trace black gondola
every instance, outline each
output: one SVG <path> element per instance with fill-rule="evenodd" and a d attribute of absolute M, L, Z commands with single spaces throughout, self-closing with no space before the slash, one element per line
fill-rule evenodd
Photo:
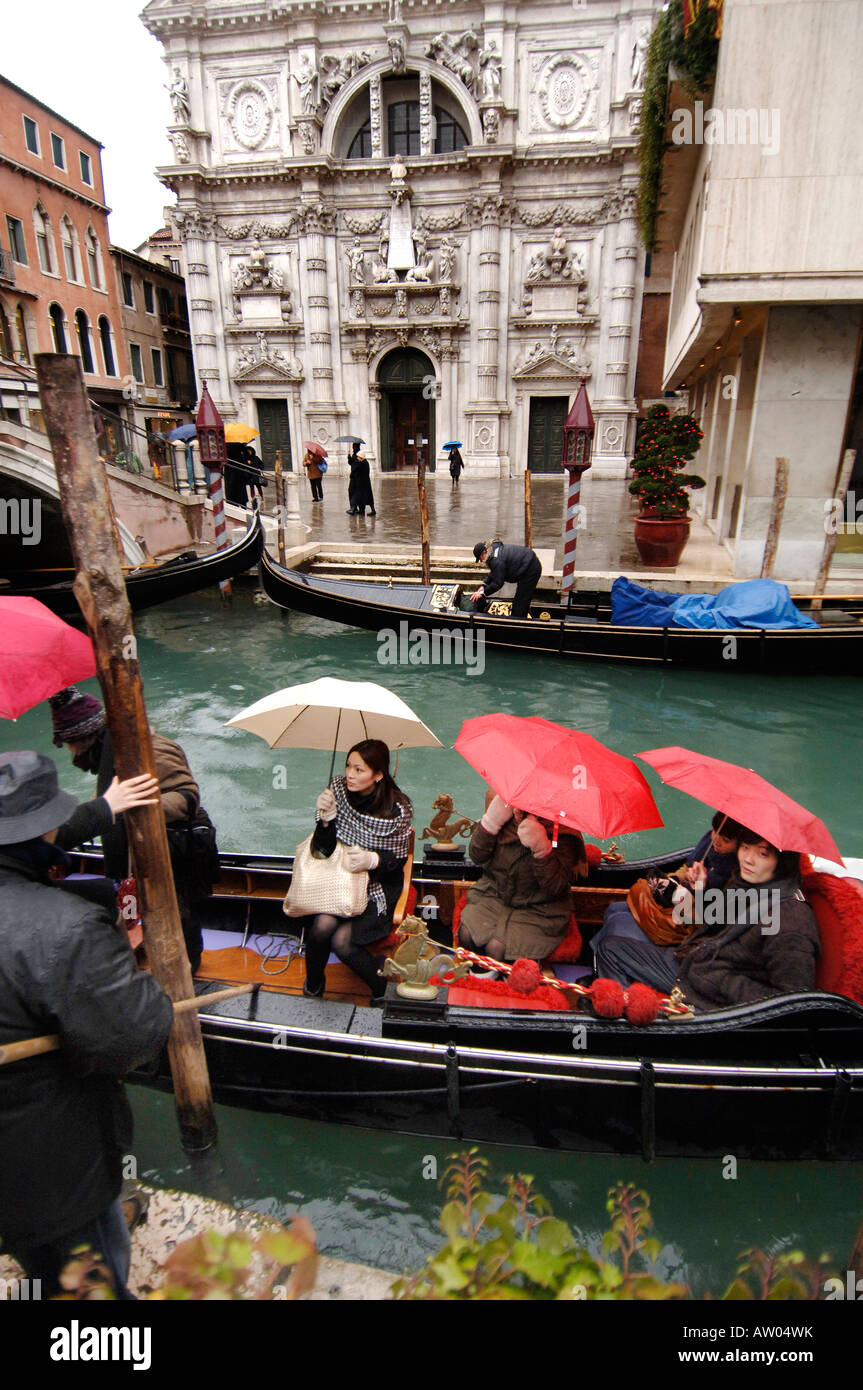
<path fill-rule="evenodd" d="M 139 567 L 126 573 L 125 582 L 131 609 L 136 612 L 194 593 L 201 589 L 235 577 L 254 567 L 260 561 L 264 548 L 264 535 L 259 515 L 256 511 L 249 522 L 245 535 L 228 548 L 202 556 L 190 551 L 159 565 Z M 27 571 L 6 571 L 0 591 L 4 596 L 28 596 L 38 599 L 59 616 L 73 622 L 81 616 L 72 586 L 74 570 Z"/>
<path fill-rule="evenodd" d="M 281 567 L 265 550 L 261 562 L 261 584 L 267 596 L 280 607 L 375 631 L 407 625 L 410 632 L 425 631 L 446 642 L 449 662 L 458 644 L 482 634 L 487 646 L 524 653 L 736 671 L 863 674 L 863 596 L 826 596 L 822 599 L 795 598 L 796 606 L 820 623 L 816 629 L 767 630 L 747 628 L 701 630 L 611 625 L 609 593 L 578 591 L 569 607 L 534 601 L 529 619 L 511 619 L 506 604 L 495 605 L 502 613 L 461 612 L 458 584 L 418 585 L 332 579 Z"/>

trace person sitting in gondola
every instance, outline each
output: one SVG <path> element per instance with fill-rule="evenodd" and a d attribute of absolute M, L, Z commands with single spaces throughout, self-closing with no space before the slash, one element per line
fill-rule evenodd
<path fill-rule="evenodd" d="M 389 772 L 389 749 L 383 741 L 369 738 L 353 746 L 347 755 L 344 778 L 338 775 L 316 800 L 316 826 L 311 845 L 312 853 L 329 858 L 339 841 L 348 846 L 348 866 L 352 872 L 369 872 L 369 897 L 365 910 L 354 918 L 340 918 L 328 913 L 316 913 L 306 934 L 306 977 L 302 992 L 309 997 L 321 997 L 325 990 L 325 969 L 331 950 L 371 988 L 371 1004 L 381 1003 L 387 986 L 366 946 L 387 935 L 392 926 L 392 916 L 402 889 L 404 867 L 410 850 L 412 803 L 398 787 Z"/>
<path fill-rule="evenodd" d="M 547 823 L 510 805 L 495 795 L 475 829 L 469 845 L 469 859 L 483 868 L 481 879 L 468 890 L 459 925 L 460 945 L 503 962 L 521 958 L 542 960 L 550 956 L 566 932 L 572 912 L 571 886 L 575 877 L 587 874 L 587 861 L 582 836 L 570 830 L 560 834 L 557 847 L 553 847 Z"/>
<path fill-rule="evenodd" d="M 742 830 L 737 855 L 737 868 L 722 889 L 707 890 L 707 872 L 703 864 L 693 874 L 693 905 L 684 904 L 684 913 L 691 910 L 694 926 L 684 942 L 678 947 L 660 947 L 649 941 L 639 942 L 622 939 L 607 941 L 597 959 L 597 970 L 605 977 L 616 979 L 625 986 L 638 980 L 666 993 L 674 989 L 697 1013 L 814 989 L 820 944 L 816 920 L 800 889 L 800 854 L 778 849 L 751 830 Z"/>

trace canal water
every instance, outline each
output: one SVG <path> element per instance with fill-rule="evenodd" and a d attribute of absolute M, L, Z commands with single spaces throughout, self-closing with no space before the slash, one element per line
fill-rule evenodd
<path fill-rule="evenodd" d="M 417 830 L 428 824 L 437 793 L 450 792 L 460 814 L 479 815 L 484 790 L 479 778 L 450 748 L 465 717 L 499 710 L 548 718 L 587 731 L 623 755 L 674 743 L 753 767 L 825 820 L 845 855 L 863 857 L 859 770 L 863 753 L 859 681 L 839 676 L 805 679 L 655 670 L 486 652 L 474 668 L 380 663 L 384 648 L 375 635 L 281 612 L 242 587 L 228 607 L 211 593 L 161 607 L 137 618 L 138 652 L 152 725 L 184 745 L 224 849 L 290 853 L 311 828 L 315 796 L 326 783 L 330 757 L 323 752 L 270 750 L 260 738 L 223 727 L 234 714 L 275 689 L 328 675 L 380 682 L 399 694 L 438 735 L 445 749 L 403 751 L 397 779 L 413 800 Z M 621 1178 L 646 1187 L 663 1243 L 662 1274 L 717 1293 L 731 1280 L 736 1253 L 754 1243 L 770 1250 L 800 1246 L 812 1254 L 831 1253 L 841 1270 L 863 1215 L 863 1165 L 740 1163 L 735 1176 L 720 1160 L 655 1162 L 487 1147 L 498 1187 L 506 1172 L 530 1172 L 559 1215 L 592 1241 L 605 1226 L 605 1191 Z M 282 1218 L 299 1209 L 311 1217 L 324 1252 L 398 1271 L 417 1265 L 436 1246 L 439 1193 L 430 1172 L 442 1169 L 449 1145 L 404 1136 L 315 1124 L 220 1107 L 224 1170 L 212 1193 Z M 179 1154 L 171 1098 L 133 1087 L 139 1177 L 183 1187 L 207 1186 Z M 693 843 L 711 814 L 690 798 L 665 788 L 645 769 L 664 818 L 666 830 L 618 838 L 619 847 L 630 859 Z M 46 707 L 0 726 L 0 747 L 33 747 L 57 757 L 64 788 L 83 798 L 92 795 L 93 783 L 52 747 Z"/>

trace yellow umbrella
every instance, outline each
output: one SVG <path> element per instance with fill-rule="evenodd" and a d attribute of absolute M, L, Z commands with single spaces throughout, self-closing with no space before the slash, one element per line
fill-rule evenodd
<path fill-rule="evenodd" d="M 227 443 L 239 443 L 246 444 L 259 435 L 259 431 L 246 424 L 239 422 L 228 422 L 225 426 L 225 438 Z"/>

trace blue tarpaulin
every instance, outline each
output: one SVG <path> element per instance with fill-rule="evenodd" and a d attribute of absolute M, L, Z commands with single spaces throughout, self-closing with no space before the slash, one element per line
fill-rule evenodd
<path fill-rule="evenodd" d="M 616 580 L 612 588 L 612 624 L 651 627 L 672 626 L 699 629 L 751 628 L 769 630 L 818 627 L 817 623 L 799 611 L 793 603 L 787 586 L 770 579 L 759 579 L 731 585 L 716 594 L 691 594 L 677 595 L 651 590 L 622 577 Z"/>

